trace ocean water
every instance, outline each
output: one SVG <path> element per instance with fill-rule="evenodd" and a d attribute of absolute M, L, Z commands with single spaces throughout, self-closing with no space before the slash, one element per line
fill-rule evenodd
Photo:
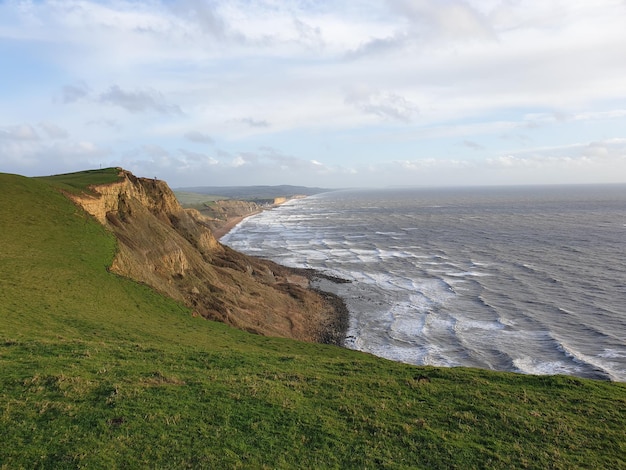
<path fill-rule="evenodd" d="M 295 201 L 246 219 L 221 240 L 237 250 L 296 267 L 308 267 L 352 281 L 344 285 L 319 280 L 321 288 L 341 295 L 348 307 L 351 319 L 345 346 L 415 365 L 462 366 L 537 374 L 564 374 L 626 382 L 626 185 L 443 189 L 355 190 L 330 192 Z"/>

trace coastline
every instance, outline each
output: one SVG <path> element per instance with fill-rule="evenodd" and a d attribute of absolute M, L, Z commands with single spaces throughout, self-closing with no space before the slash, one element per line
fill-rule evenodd
<path fill-rule="evenodd" d="M 257 210 L 241 215 L 227 219 L 221 226 L 212 228 L 213 235 L 218 240 L 219 240 L 245 219 L 258 214 L 262 212 L 276 208 L 289 201 L 295 199 L 302 199 L 307 196 L 298 196 L 275 198 L 274 202 L 271 207 L 263 206 L 258 210 Z"/>
<path fill-rule="evenodd" d="M 322 344 L 330 344 L 342 347 L 345 347 L 345 341 L 349 325 L 349 311 L 345 302 L 341 297 L 331 292 L 323 290 L 314 286 L 315 281 L 322 279 L 335 283 L 347 283 L 352 281 L 331 276 L 310 268 L 297 268 L 286 266 L 273 262 L 271 262 L 290 274 L 294 277 L 289 283 L 300 285 L 297 278 L 306 278 L 306 283 L 305 288 L 319 295 L 322 300 L 333 313 L 332 317 L 328 319 L 318 326 L 317 341 Z M 213 235 L 218 241 L 244 220 L 249 217 L 264 212 L 260 210 L 245 215 L 232 218 L 226 221 L 225 224 L 213 230 Z"/>
<path fill-rule="evenodd" d="M 214 237 L 219 240 L 232 230 L 236 226 L 240 223 L 245 219 L 254 215 L 258 214 L 262 212 L 262 210 L 258 210 L 260 211 L 255 211 L 248 214 L 228 219 L 224 224 L 219 227 L 212 230 Z"/>

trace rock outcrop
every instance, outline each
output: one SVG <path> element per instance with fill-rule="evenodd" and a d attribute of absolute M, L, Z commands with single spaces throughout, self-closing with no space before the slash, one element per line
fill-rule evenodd
<path fill-rule="evenodd" d="M 336 303 L 308 288 L 308 281 L 302 274 L 268 261 L 246 256 L 219 243 L 210 230 L 209 220 L 193 209 L 183 209 L 166 183 L 155 179 L 139 178 L 121 169 L 119 182 L 91 187 L 93 194 L 74 195 L 70 197 L 114 233 L 118 241 L 118 252 L 110 269 L 116 273 L 144 283 L 192 308 L 195 314 L 259 334 L 294 338 L 299 340 L 341 343 L 345 319 L 337 315 Z"/>

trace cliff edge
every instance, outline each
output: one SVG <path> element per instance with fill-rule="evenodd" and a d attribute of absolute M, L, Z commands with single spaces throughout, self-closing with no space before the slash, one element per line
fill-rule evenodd
<path fill-rule="evenodd" d="M 119 180 L 113 183 L 91 186 L 92 194 L 68 195 L 78 204 L 114 233 L 118 241 L 118 252 L 110 268 L 114 272 L 146 284 L 160 292 L 182 302 L 193 309 L 194 314 L 220 321 L 241 329 L 263 335 L 287 337 L 305 341 L 341 344 L 346 321 L 345 312 L 340 316 L 335 301 L 308 288 L 308 279 L 300 272 L 276 264 L 239 253 L 219 243 L 209 228 L 209 221 L 196 210 L 182 208 L 172 191 L 164 181 L 137 177 L 120 168 Z"/>

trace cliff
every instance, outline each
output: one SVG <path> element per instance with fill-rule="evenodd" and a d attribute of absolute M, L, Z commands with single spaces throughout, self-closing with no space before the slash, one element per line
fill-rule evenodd
<path fill-rule="evenodd" d="M 210 230 L 212 231 L 216 238 L 219 238 L 245 217 L 260 212 L 270 206 L 262 206 L 257 203 L 251 201 L 235 200 L 219 200 L 210 203 L 206 203 L 199 207 L 198 206 L 185 210 L 190 210 L 197 209 L 197 213 L 204 217 L 203 221 Z"/>
<path fill-rule="evenodd" d="M 139 178 L 124 170 L 120 170 L 119 181 L 110 184 L 91 186 L 92 194 L 69 195 L 73 200 L 114 233 L 118 241 L 118 252 L 110 269 L 114 272 L 146 284 L 160 292 L 182 302 L 193 309 L 194 314 L 224 322 L 238 328 L 264 335 L 288 337 L 306 341 L 341 343 L 345 319 L 337 315 L 336 305 L 327 296 L 308 289 L 308 279 L 301 273 L 265 260 L 256 259 L 237 252 L 219 243 L 210 230 L 210 220 L 195 210 L 182 208 L 166 183 L 155 179 Z"/>
<path fill-rule="evenodd" d="M 230 219 L 248 215 L 262 210 L 268 206 L 262 206 L 252 201 L 234 200 L 218 200 L 209 205 L 206 205 L 199 211 L 204 215 L 208 217 L 220 220 L 225 222 Z"/>

